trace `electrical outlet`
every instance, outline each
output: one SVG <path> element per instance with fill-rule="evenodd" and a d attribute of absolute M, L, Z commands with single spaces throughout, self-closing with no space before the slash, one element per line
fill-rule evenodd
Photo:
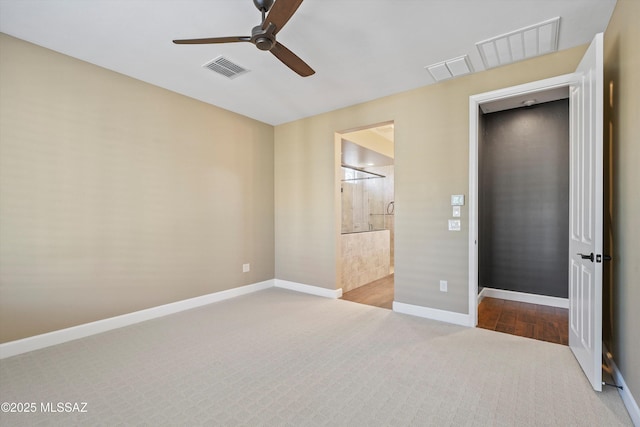
<path fill-rule="evenodd" d="M 440 280 L 440 291 L 443 292 L 448 292 L 448 282 L 445 280 Z"/>
<path fill-rule="evenodd" d="M 243 273 L 249 272 L 250 270 L 250 264 L 248 263 L 242 265 L 242 269 Z"/>

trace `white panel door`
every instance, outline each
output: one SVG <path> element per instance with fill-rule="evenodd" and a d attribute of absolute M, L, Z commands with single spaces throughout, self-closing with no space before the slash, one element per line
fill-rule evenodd
<path fill-rule="evenodd" d="M 569 346 L 595 390 L 602 391 L 602 301 L 603 193 L 603 34 L 596 35 L 576 71 L 576 82 L 570 86 L 570 114 L 571 126 L 570 149 L 570 210 L 569 263 Z"/>

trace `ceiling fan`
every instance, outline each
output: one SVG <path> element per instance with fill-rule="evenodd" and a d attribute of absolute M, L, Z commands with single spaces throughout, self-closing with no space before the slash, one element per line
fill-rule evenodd
<path fill-rule="evenodd" d="M 262 14 L 262 23 L 252 29 L 251 36 L 238 36 L 192 39 L 172 40 L 176 44 L 207 44 L 241 42 L 251 42 L 261 50 L 269 51 L 277 58 L 287 66 L 301 76 L 308 77 L 316 72 L 301 59 L 283 45 L 276 41 L 276 34 L 281 30 L 298 8 L 303 0 L 253 0 L 254 4 Z"/>

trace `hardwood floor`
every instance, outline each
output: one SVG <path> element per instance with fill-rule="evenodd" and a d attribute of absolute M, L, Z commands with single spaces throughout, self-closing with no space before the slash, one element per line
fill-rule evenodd
<path fill-rule="evenodd" d="M 392 305 L 394 297 L 394 275 L 391 274 L 387 276 L 352 290 L 343 294 L 342 299 L 363 304 L 375 306 L 388 309 L 392 309 Z"/>
<path fill-rule="evenodd" d="M 485 297 L 478 306 L 478 327 L 482 328 L 564 345 L 568 345 L 568 309 L 533 304 Z"/>
<path fill-rule="evenodd" d="M 561 344 L 568 345 L 568 309 L 533 304 L 485 297 L 478 306 L 478 327 L 495 331 Z M 342 299 L 358 303 L 391 309 L 394 297 L 394 274 L 387 276 L 343 294 Z"/>

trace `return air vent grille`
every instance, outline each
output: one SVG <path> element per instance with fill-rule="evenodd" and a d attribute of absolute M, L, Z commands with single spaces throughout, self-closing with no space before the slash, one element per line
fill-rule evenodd
<path fill-rule="evenodd" d="M 250 71 L 222 56 L 219 56 L 214 59 L 210 61 L 202 66 L 209 69 L 230 79 L 233 79 Z"/>
<path fill-rule="evenodd" d="M 507 33 L 499 36 L 476 43 L 477 48 L 484 64 L 487 69 L 553 52 L 558 50 L 558 41 L 560 16 L 552 19 Z"/>

